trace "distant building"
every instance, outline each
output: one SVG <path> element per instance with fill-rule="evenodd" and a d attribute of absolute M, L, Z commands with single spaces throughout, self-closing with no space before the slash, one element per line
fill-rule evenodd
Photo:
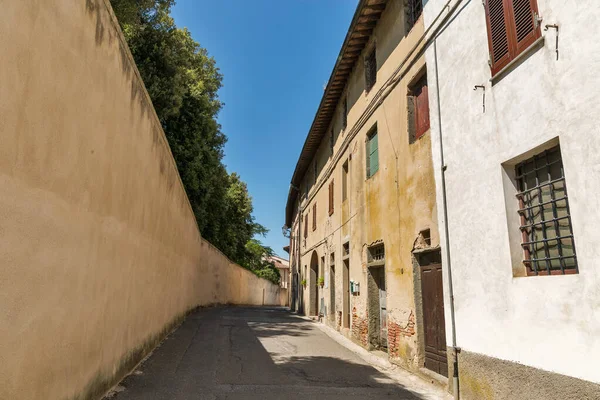
<path fill-rule="evenodd" d="M 289 286 L 290 273 L 289 272 L 290 267 L 289 266 L 289 261 L 281 257 L 275 255 L 268 258 L 268 261 L 272 262 L 279 271 L 280 273 L 280 287 L 287 289 Z"/>

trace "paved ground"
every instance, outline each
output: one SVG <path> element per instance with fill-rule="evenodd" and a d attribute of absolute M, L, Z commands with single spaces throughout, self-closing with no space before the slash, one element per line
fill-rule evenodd
<path fill-rule="evenodd" d="M 393 374 L 373 367 L 356 354 L 334 340 L 322 331 L 317 324 L 293 315 L 282 309 L 250 308 L 208 308 L 190 315 L 180 328 L 170 335 L 148 360 L 120 384 L 119 392 L 111 398 L 118 400 L 184 400 L 278 400 L 291 399 L 370 400 L 387 399 L 410 400 L 439 398 L 416 388 L 412 391 L 406 387 L 418 382 L 399 379 Z"/>

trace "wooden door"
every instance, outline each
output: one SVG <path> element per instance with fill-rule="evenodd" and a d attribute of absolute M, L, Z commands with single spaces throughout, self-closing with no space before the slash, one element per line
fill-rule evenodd
<path fill-rule="evenodd" d="M 448 366 L 447 361 L 444 310 L 442 271 L 439 251 L 431 254 L 427 254 L 420 257 L 422 290 L 423 318 L 425 334 L 425 367 L 443 376 L 448 376 Z"/>

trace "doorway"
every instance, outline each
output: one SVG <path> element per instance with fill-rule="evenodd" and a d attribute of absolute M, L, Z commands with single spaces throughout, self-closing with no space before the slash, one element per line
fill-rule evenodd
<path fill-rule="evenodd" d="M 309 301 L 310 305 L 308 311 L 310 316 L 318 316 L 318 311 L 319 309 L 318 304 L 319 300 L 318 291 L 318 281 L 319 261 L 318 256 L 316 251 L 313 251 L 311 258 L 310 273 L 309 281 L 307 283 L 309 290 Z"/>
<path fill-rule="evenodd" d="M 350 286 L 349 263 L 349 258 L 343 259 L 343 269 L 342 274 L 343 290 L 342 313 L 342 326 L 345 328 L 350 328 Z"/>
<path fill-rule="evenodd" d="M 330 310 L 329 315 L 330 321 L 335 322 L 336 309 L 335 302 L 336 302 L 335 297 L 335 257 L 334 253 L 331 253 L 330 258 L 329 281 L 329 300 L 330 298 L 329 304 Z"/>
<path fill-rule="evenodd" d="M 444 307 L 441 254 L 439 250 L 418 255 L 418 261 L 420 266 L 424 332 L 425 368 L 444 376 L 448 377 L 448 365 L 446 347 Z"/>
<path fill-rule="evenodd" d="M 387 348 L 387 339 L 388 335 L 387 326 L 387 298 L 385 274 L 385 269 L 383 265 L 369 268 L 368 296 L 369 306 L 369 336 L 371 345 L 376 348 Z"/>

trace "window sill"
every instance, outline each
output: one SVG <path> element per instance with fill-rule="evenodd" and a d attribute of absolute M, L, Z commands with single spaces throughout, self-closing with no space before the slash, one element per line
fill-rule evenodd
<path fill-rule="evenodd" d="M 545 37 L 541 36 L 526 49 L 523 51 L 493 76 L 489 79 L 492 85 L 496 84 L 518 65 L 519 65 L 533 54 L 535 50 L 543 47 L 545 41 Z"/>

